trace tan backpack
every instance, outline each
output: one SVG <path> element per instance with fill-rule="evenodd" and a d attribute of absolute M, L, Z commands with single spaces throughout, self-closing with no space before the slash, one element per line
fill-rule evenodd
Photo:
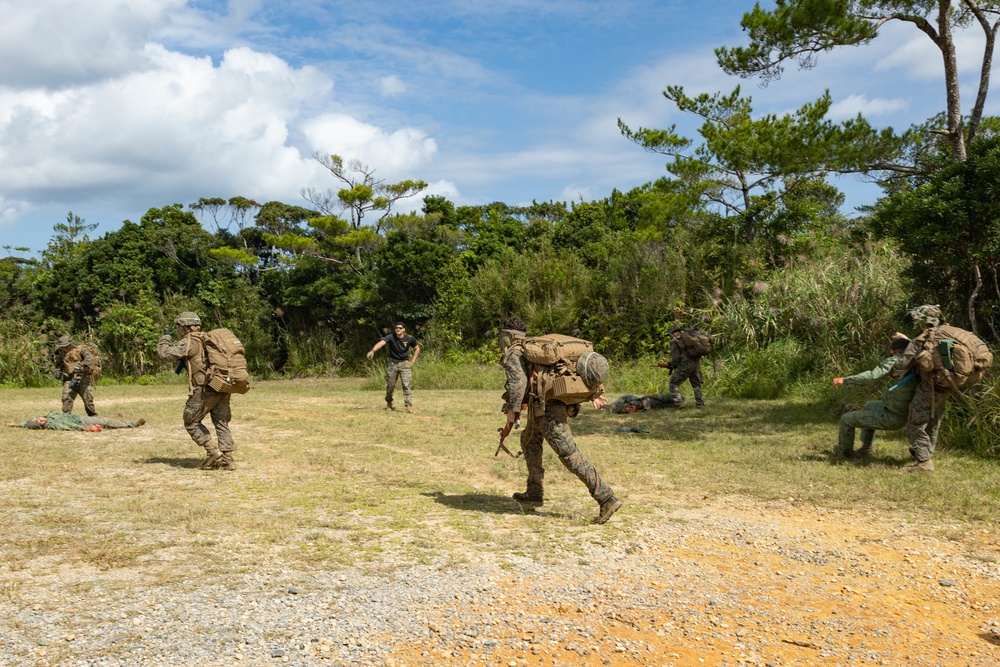
<path fill-rule="evenodd" d="M 710 334 L 694 328 L 689 328 L 682 331 L 680 338 L 681 347 L 692 357 L 701 357 L 712 353 L 714 349 L 713 339 Z"/>
<path fill-rule="evenodd" d="M 606 358 L 595 352 L 590 341 L 560 334 L 549 334 L 541 336 L 525 338 L 515 343 L 523 348 L 524 358 L 535 366 L 532 381 L 532 392 L 542 403 L 553 399 L 569 405 L 581 403 L 595 399 L 604 393 L 603 383 L 609 375 L 609 366 Z"/>
<path fill-rule="evenodd" d="M 945 324 L 928 330 L 917 338 L 922 349 L 914 358 L 914 362 L 923 375 L 932 377 L 935 384 L 941 387 L 959 389 L 973 385 L 980 381 L 984 372 L 992 366 L 993 356 L 987 345 L 975 334 L 960 328 Z"/>
<path fill-rule="evenodd" d="M 224 328 L 218 328 L 207 332 L 197 332 L 198 339 L 202 342 L 205 356 L 206 368 L 205 386 L 221 393 L 246 393 L 251 389 L 249 373 L 247 369 L 244 346 L 231 330 Z"/>

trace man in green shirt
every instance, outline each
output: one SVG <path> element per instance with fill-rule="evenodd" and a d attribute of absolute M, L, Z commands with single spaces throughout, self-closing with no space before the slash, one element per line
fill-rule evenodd
<path fill-rule="evenodd" d="M 63 413 L 55 411 L 51 411 L 43 416 L 32 417 L 21 423 L 8 422 L 5 426 L 32 429 L 42 429 L 68 431 L 99 431 L 106 429 L 132 428 L 142 426 L 146 420 L 142 418 L 136 421 L 130 421 L 93 416 L 82 416 L 71 413 Z"/>
<path fill-rule="evenodd" d="M 910 377 L 892 383 L 883 391 L 881 400 L 867 402 L 863 409 L 846 413 L 840 419 L 839 437 L 836 453 L 849 458 L 860 456 L 870 456 L 873 452 L 874 430 L 896 430 L 906 425 L 910 404 L 917 386 L 916 378 Z M 902 333 L 895 333 L 891 339 L 890 350 L 891 355 L 872 370 L 842 378 L 834 378 L 833 382 L 834 386 L 853 386 L 875 381 L 888 376 L 893 367 L 911 340 Z M 854 451 L 855 429 L 862 428 L 861 435 L 862 448 Z"/>

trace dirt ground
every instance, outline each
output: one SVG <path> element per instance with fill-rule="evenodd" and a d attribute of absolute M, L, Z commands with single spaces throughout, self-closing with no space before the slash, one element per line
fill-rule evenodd
<path fill-rule="evenodd" d="M 613 543 L 584 564 L 569 562 L 539 578 L 515 571 L 494 587 L 488 603 L 427 610 L 428 624 L 441 640 L 399 642 L 395 664 L 594 665 L 1000 665 L 1000 556 L 996 526 L 925 525 L 863 512 L 834 512 L 796 505 L 793 499 L 771 503 L 732 498 L 645 522 L 636 540 Z M 487 630 L 494 642 L 488 656 L 453 639 L 468 627 Z"/>

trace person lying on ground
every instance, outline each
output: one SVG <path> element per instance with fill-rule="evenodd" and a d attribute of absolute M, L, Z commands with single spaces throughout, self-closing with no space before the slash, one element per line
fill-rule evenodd
<path fill-rule="evenodd" d="M 614 401 L 608 404 L 607 408 L 613 413 L 617 414 L 624 413 L 631 413 L 678 406 L 672 394 L 666 394 L 651 394 L 640 397 L 629 394 L 625 394 Z"/>
<path fill-rule="evenodd" d="M 41 429 L 69 431 L 89 431 L 98 432 L 104 429 L 134 428 L 145 424 L 145 419 L 141 418 L 135 421 L 125 421 L 119 413 L 119 419 L 100 417 L 83 416 L 71 413 L 65 413 L 50 411 L 46 415 L 32 417 L 21 423 L 7 422 L 6 427 L 18 427 L 36 430 Z"/>

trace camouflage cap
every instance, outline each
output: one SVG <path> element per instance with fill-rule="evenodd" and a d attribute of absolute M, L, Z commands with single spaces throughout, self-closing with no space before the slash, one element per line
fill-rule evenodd
<path fill-rule="evenodd" d="M 70 336 L 66 335 L 62 335 L 56 342 L 56 347 L 61 348 L 69 347 L 73 345 L 73 342 Z"/>
<path fill-rule="evenodd" d="M 195 312 L 186 311 L 181 313 L 175 318 L 174 322 L 176 326 L 200 326 L 201 322 L 200 318 Z"/>
<path fill-rule="evenodd" d="M 939 305 L 923 305 L 908 312 L 908 315 L 915 324 L 919 324 L 925 326 L 937 326 L 940 324 L 941 312 Z"/>
<path fill-rule="evenodd" d="M 24 425 L 26 429 L 31 429 L 36 430 L 45 428 L 41 421 L 42 418 L 38 417 L 33 417 L 26 420 Z"/>

